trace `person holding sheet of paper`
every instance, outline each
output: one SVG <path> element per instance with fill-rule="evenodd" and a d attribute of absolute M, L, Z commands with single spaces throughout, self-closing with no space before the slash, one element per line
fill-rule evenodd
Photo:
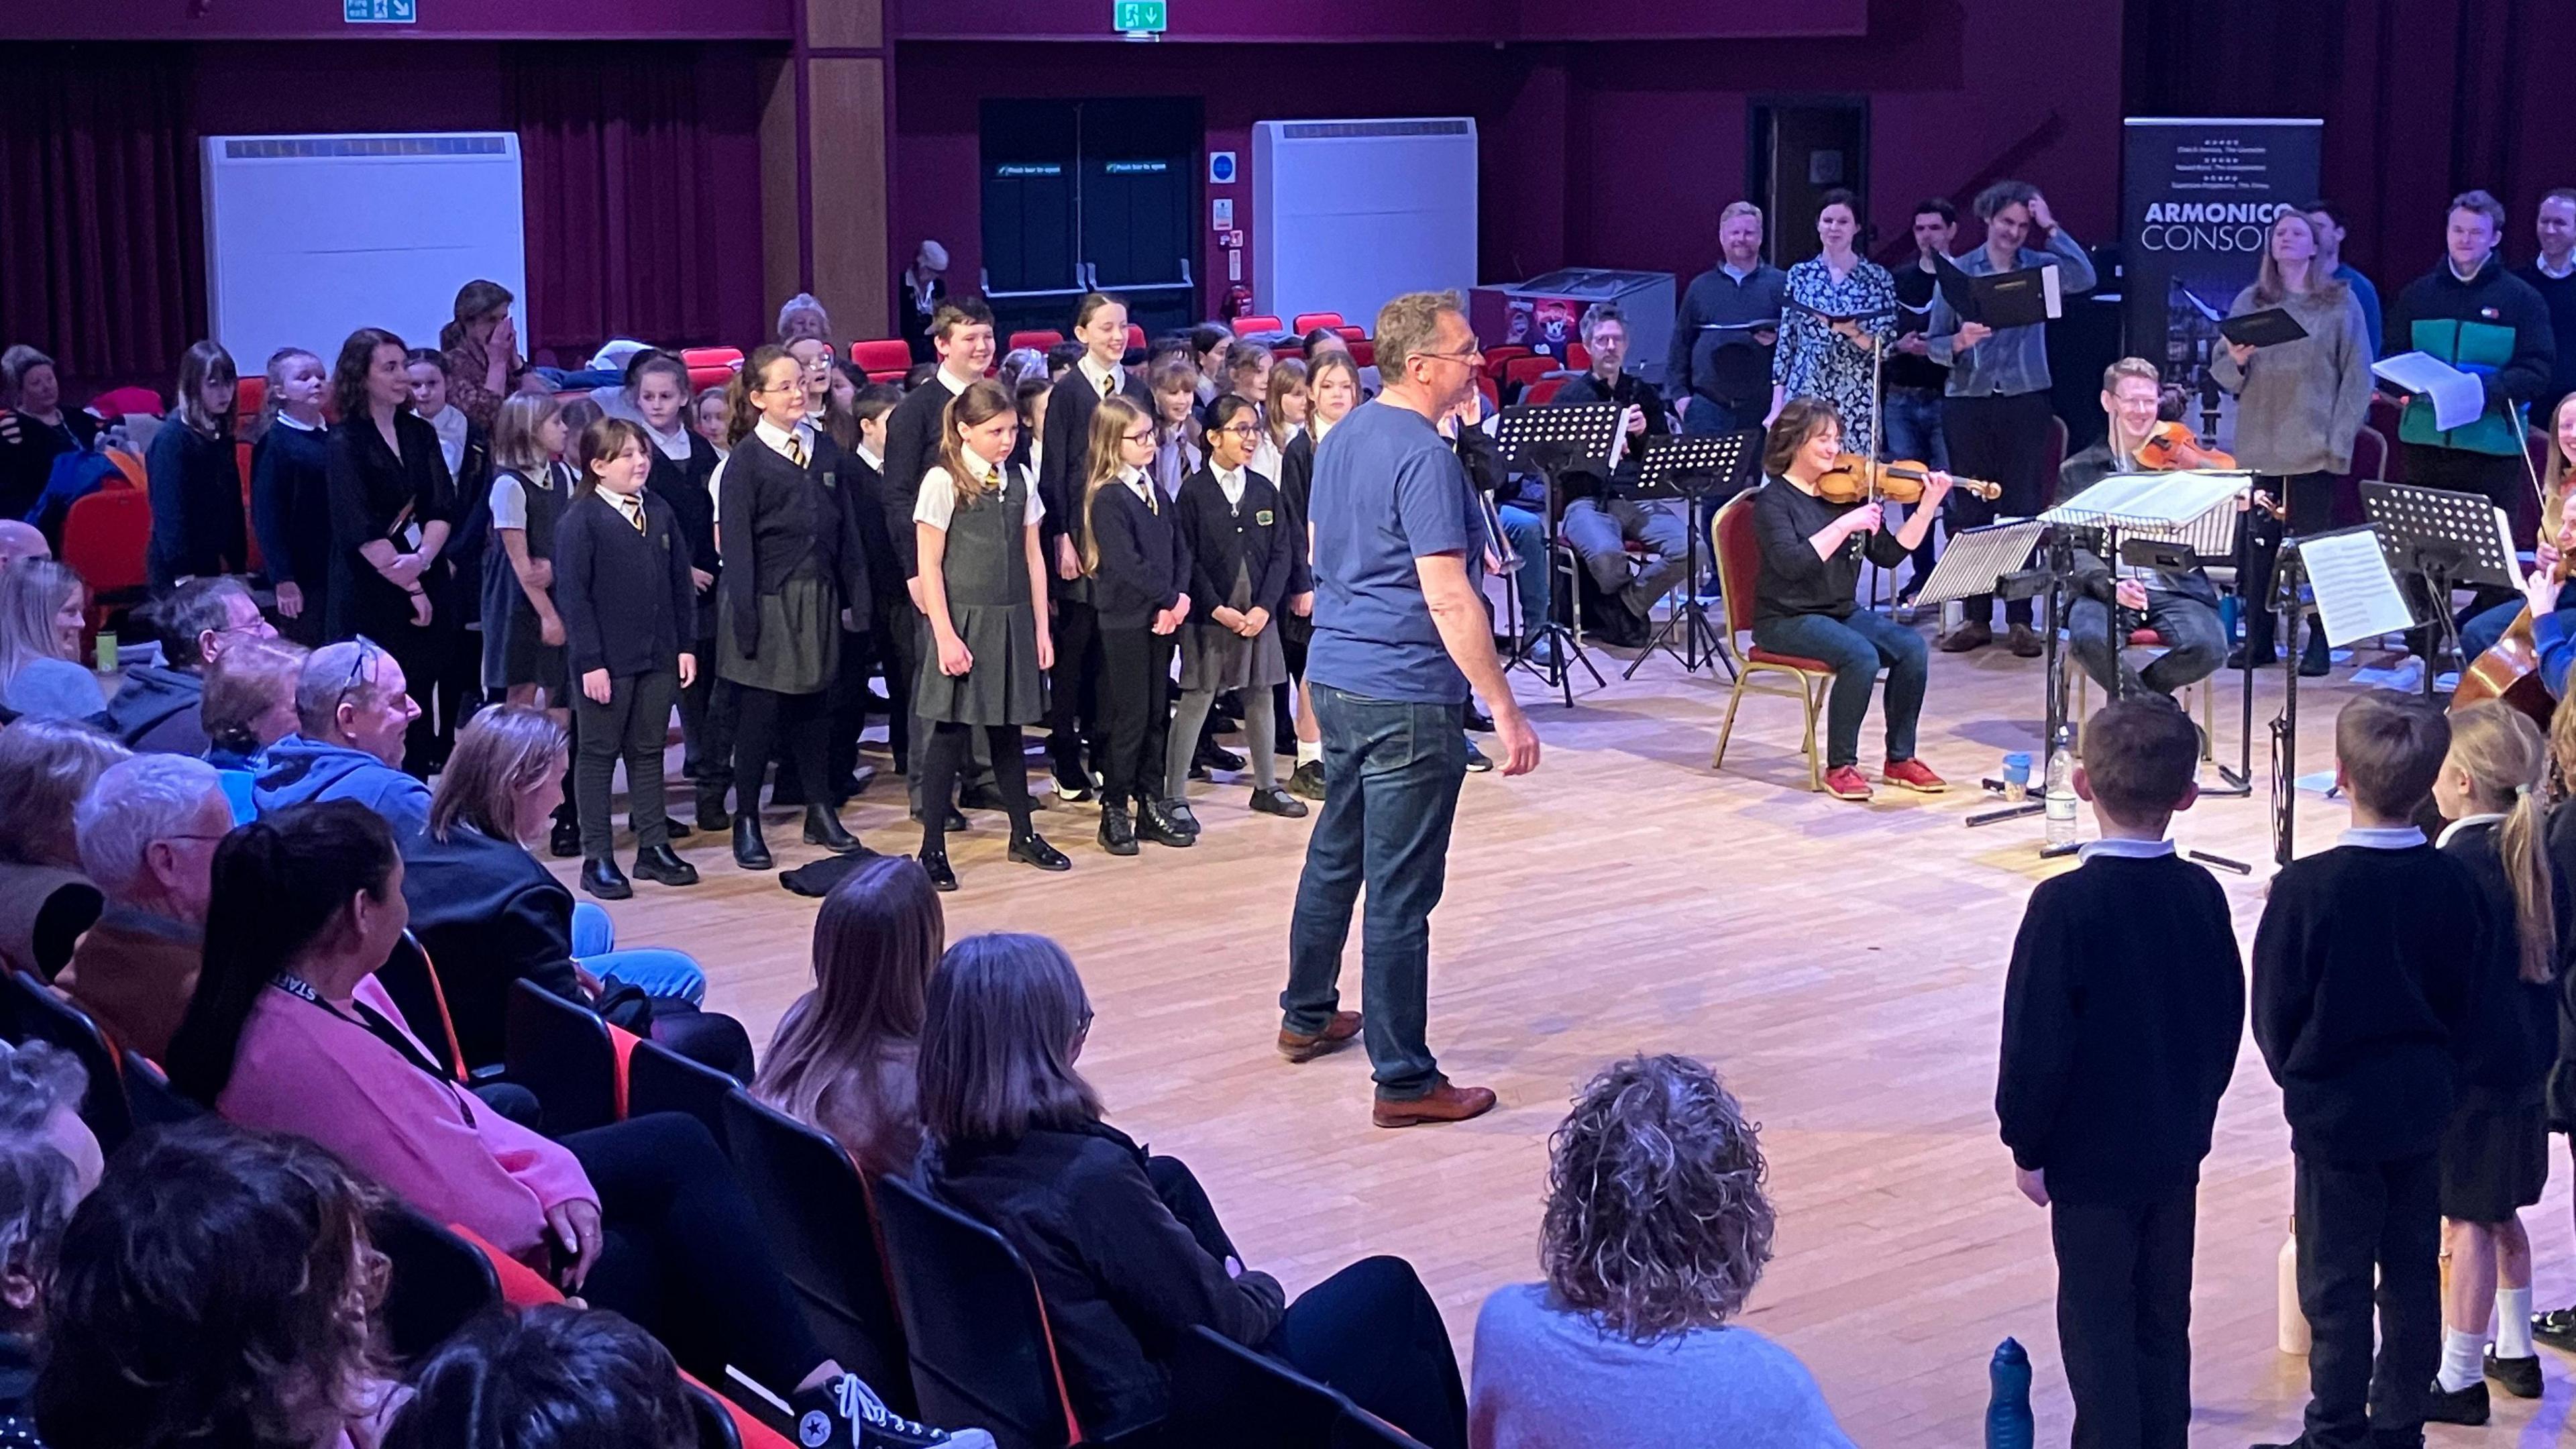
<path fill-rule="evenodd" d="M 2372 342 L 2359 298 L 2349 286 L 2319 270 L 2320 239 L 2313 219 L 2305 212 L 2285 210 L 2275 219 L 2255 283 L 2238 294 L 2228 311 L 2231 318 L 2279 308 L 2304 327 L 2307 336 L 2265 347 L 2228 343 L 2213 354 L 2211 372 L 2220 387 L 2238 397 L 2232 452 L 2258 478 L 2257 489 L 2287 508 L 2287 532 L 2306 535 L 2329 527 L 2333 480 L 2350 469 L 2354 442 L 2366 415 L 2371 389 Z M 2267 603 L 2284 524 L 2270 513 L 2254 511 L 2246 519 L 2251 534 L 2241 597 Z M 2249 614 L 2243 651 L 2258 667 L 2276 660 L 2275 614 L 2262 606 Z M 2328 653 L 2322 634 L 2311 634 L 2299 668 L 2310 678 L 2328 673 Z"/>
<path fill-rule="evenodd" d="M 1954 506 L 1961 528 L 1990 522 L 1996 515 L 2029 516 L 2041 510 L 2051 436 L 2050 375 L 2044 324 L 1993 328 L 1963 319 L 1945 295 L 1936 293 L 1926 334 L 1929 359 L 1950 368 L 1942 421 L 1951 468 L 1963 475 L 1995 480 L 2004 490 L 1997 505 L 1963 496 Z M 2058 270 L 2060 295 L 2084 292 L 2095 286 L 2095 271 L 2082 247 L 2058 226 L 2045 198 L 2028 182 L 2004 179 L 1985 188 L 1973 206 L 1986 228 L 1985 246 L 1957 260 L 1958 269 L 1973 278 L 2042 266 Z M 1966 599 L 1964 623 L 1939 642 L 1945 653 L 1972 650 L 1992 642 L 1992 596 Z M 2038 657 L 2042 645 L 2032 626 L 2029 600 L 2005 604 L 2010 649 L 2020 657 Z"/>
<path fill-rule="evenodd" d="M 2523 450 L 2524 409 L 2547 388 L 2555 357 L 2555 343 L 2545 303 L 2529 284 L 2509 272 L 2496 252 L 2506 215 L 2501 204 L 2486 191 L 2472 190 L 2451 200 L 2444 263 L 2402 290 L 2388 311 L 2383 356 L 2391 358 L 2416 350 L 2478 378 L 2485 402 L 2482 410 L 2465 424 L 2443 428 L 2433 399 L 2421 392 L 2409 398 L 2399 437 L 2406 445 L 2404 483 L 2482 494 L 2516 517 L 2530 489 Z M 2489 589 L 2475 603 L 2480 610 L 2506 601 L 2508 593 Z M 2429 647 L 2429 630 L 2417 635 L 2419 654 Z"/>
<path fill-rule="evenodd" d="M 2218 616 L 2216 592 L 2205 572 L 2196 566 L 2187 572 L 2138 569 L 2079 550 L 2073 602 L 2068 615 L 2069 644 L 2076 660 L 2101 686 L 2132 697 L 2150 692 L 2167 697 L 2216 671 L 2227 648 Z M 2143 358 L 2127 357 L 2114 362 L 2104 373 L 2101 401 L 2109 421 L 2108 437 L 2064 460 L 2057 503 L 2064 504 L 2109 476 L 2142 472 L 2136 456 L 2157 424 L 2161 385 L 2157 367 Z M 2163 639 L 2166 651 L 2140 669 L 2132 666 L 2111 633 L 2115 603 L 2129 628 L 2150 628 Z"/>

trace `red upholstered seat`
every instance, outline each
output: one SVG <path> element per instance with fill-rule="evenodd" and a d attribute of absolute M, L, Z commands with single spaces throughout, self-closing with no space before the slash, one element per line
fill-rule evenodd
<path fill-rule="evenodd" d="M 1592 356 L 1582 342 L 1568 342 L 1565 351 L 1565 366 L 1570 370 L 1577 372 L 1589 371 Z"/>
<path fill-rule="evenodd" d="M 1135 352 L 1144 350 L 1148 343 L 1147 334 L 1140 324 L 1130 323 L 1127 329 L 1127 351 Z"/>
<path fill-rule="evenodd" d="M 1268 314 L 1254 314 L 1235 318 L 1231 325 L 1236 336 L 1243 336 L 1258 333 L 1282 332 L 1286 330 L 1279 316 Z"/>
<path fill-rule="evenodd" d="M 1507 368 L 1512 362 L 1535 355 L 1532 348 L 1516 344 L 1505 344 L 1483 349 L 1484 369 L 1487 376 L 1499 381 L 1504 377 Z"/>
<path fill-rule="evenodd" d="M 1318 328 L 1341 328 L 1344 324 L 1343 315 L 1337 312 L 1310 312 L 1298 314 L 1293 318 L 1293 330 L 1301 336 Z"/>
<path fill-rule="evenodd" d="M 1746 650 L 1746 659 L 1755 663 L 1772 665 L 1804 672 L 1830 674 L 1835 672 L 1830 664 L 1810 658 L 1777 653 L 1755 645 Z"/>
<path fill-rule="evenodd" d="M 871 382 L 899 381 L 910 369 L 912 361 L 909 345 L 901 339 L 873 339 L 854 341 L 850 347 L 851 364 L 867 376 Z"/>
<path fill-rule="evenodd" d="M 1530 384 L 1523 394 L 1521 400 L 1525 405 L 1536 406 L 1545 405 L 1553 400 L 1557 394 L 1571 378 L 1549 375 Z"/>
<path fill-rule="evenodd" d="M 94 397 L 88 405 L 88 411 L 106 421 L 112 422 L 130 414 L 146 414 L 157 417 L 164 414 L 164 404 L 159 394 L 146 387 L 128 386 L 109 390 Z"/>
<path fill-rule="evenodd" d="M 1063 333 L 1052 329 L 1016 330 L 1010 334 L 1007 350 L 1016 350 L 1027 348 L 1045 351 L 1064 341 Z"/>
<path fill-rule="evenodd" d="M 1505 365 L 1501 380 L 1506 387 L 1525 389 L 1558 370 L 1556 359 L 1533 355 L 1514 359 Z"/>
<path fill-rule="evenodd" d="M 2151 628 L 2140 628 L 2131 631 L 2128 641 L 2130 647 L 2165 647 L 2167 642 L 2160 633 Z"/>

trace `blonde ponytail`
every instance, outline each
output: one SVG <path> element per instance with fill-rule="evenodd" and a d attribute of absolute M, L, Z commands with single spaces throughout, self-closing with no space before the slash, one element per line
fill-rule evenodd
<path fill-rule="evenodd" d="M 2447 764 L 2468 776 L 2473 796 L 2482 807 L 2501 807 L 2507 815 L 2499 831 L 2499 855 L 2514 901 L 2520 979 L 2543 985 L 2555 979 L 2558 936 L 2551 862 L 2547 850 L 2548 806 L 2546 792 L 2551 750 L 2537 726 L 2523 713 L 2502 701 L 2489 700 L 2455 711 L 2450 718 L 2452 739 Z"/>

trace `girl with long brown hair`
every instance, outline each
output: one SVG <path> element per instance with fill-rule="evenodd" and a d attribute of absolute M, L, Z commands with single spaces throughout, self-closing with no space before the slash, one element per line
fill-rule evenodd
<path fill-rule="evenodd" d="M 1048 579 L 1039 530 L 1044 509 L 1028 471 L 1010 464 L 1019 425 L 1014 399 L 999 383 L 982 379 L 955 395 L 944 412 L 938 464 L 925 473 L 913 514 L 921 593 L 933 648 L 925 654 L 915 687 L 913 713 L 932 728 L 924 753 L 922 866 L 942 891 L 957 888 L 945 849 L 945 801 L 967 756 L 973 728 L 985 730 L 996 776 L 1013 828 L 1008 858 L 1051 871 L 1069 870 L 1070 861 L 1036 833 L 1031 822 L 1021 728 L 1044 717 L 1044 675 L 1054 662 L 1047 620 Z"/>
<path fill-rule="evenodd" d="M 147 555 L 147 573 L 155 589 L 166 589 L 188 578 L 248 571 L 247 532 L 235 446 L 237 372 L 230 354 L 217 343 L 202 339 L 188 349 L 179 362 L 175 403 L 168 422 L 154 437 L 145 459 L 153 523 Z"/>
<path fill-rule="evenodd" d="M 2490 1374 L 2519 1396 L 2538 1397 L 2540 1374 L 2530 1323 L 2531 1254 L 2518 1209 L 2538 1203 L 2547 1178 L 2547 1090 L 2558 1050 L 2560 917 L 2565 887 L 2548 850 L 2548 747 L 2538 727 L 2516 708 L 2491 699 L 2451 713 L 2449 750 L 2434 784 L 2434 800 L 2449 821 L 2437 844 L 2480 884 L 2495 930 L 2484 955 L 2466 963 L 2474 1005 L 2466 1040 L 2453 1043 L 2461 1062 L 2459 1092 L 2439 1150 L 2439 1190 L 2448 1273 L 2443 1357 L 2427 1417 L 2436 1422 L 2484 1423 Z M 2486 1353 L 2490 1314 L 2498 1330 L 2492 1354 Z"/>

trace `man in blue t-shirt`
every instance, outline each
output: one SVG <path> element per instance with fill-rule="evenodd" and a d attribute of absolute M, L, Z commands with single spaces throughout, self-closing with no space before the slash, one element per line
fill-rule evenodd
<path fill-rule="evenodd" d="M 1373 1121 L 1388 1128 L 1472 1118 L 1496 1104 L 1491 1089 L 1453 1086 L 1439 1072 L 1426 1040 L 1429 915 L 1442 893 L 1448 844 L 1467 757 L 1459 715 L 1471 687 L 1491 705 L 1506 776 L 1527 773 L 1539 764 L 1540 743 L 1503 678 L 1478 580 L 1485 535 L 1479 502 L 1460 461 L 1434 425 L 1471 395 L 1481 355 L 1456 292 L 1399 295 L 1377 315 L 1375 351 L 1385 390 L 1337 423 L 1316 451 L 1310 509 L 1315 602 L 1307 678 L 1324 737 L 1326 798 L 1311 837 L 1293 917 L 1279 1050 L 1292 1061 L 1304 1062 L 1346 1044 L 1364 1029 L 1359 1013 L 1338 1010 L 1338 977 L 1353 910 L 1364 884 L 1369 902 L 1363 930 L 1365 1041 L 1377 1086 Z"/>

